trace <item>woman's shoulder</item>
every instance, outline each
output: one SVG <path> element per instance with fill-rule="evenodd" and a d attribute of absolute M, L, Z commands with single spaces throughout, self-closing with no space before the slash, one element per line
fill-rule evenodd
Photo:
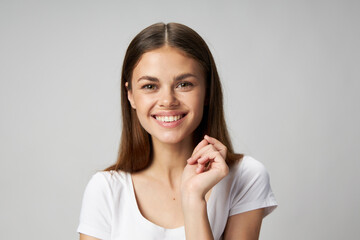
<path fill-rule="evenodd" d="M 111 170 L 109 171 L 98 171 L 92 175 L 88 183 L 87 188 L 93 188 L 108 189 L 112 191 L 112 189 L 120 189 L 127 186 L 128 183 L 127 178 L 128 173 L 118 170 L 119 171 Z"/>
<path fill-rule="evenodd" d="M 260 208 L 266 208 L 264 216 L 265 216 L 275 209 L 277 203 L 271 188 L 269 174 L 263 163 L 250 156 L 245 156 L 230 168 L 228 181 L 230 192 L 230 207 L 231 205 L 230 215 L 232 215 Z"/>
<path fill-rule="evenodd" d="M 116 170 L 110 170 L 108 171 L 102 170 L 94 173 L 91 178 L 94 179 L 104 179 L 107 181 L 112 182 L 123 181 L 126 179 L 126 175 L 129 174 L 125 172 L 120 170 L 114 171 Z"/>
<path fill-rule="evenodd" d="M 228 180 L 232 187 L 239 187 L 243 188 L 244 187 L 249 186 L 255 183 L 263 185 L 267 185 L 270 181 L 268 172 L 266 168 L 263 163 L 256 159 L 248 155 L 244 155 L 241 159 L 231 166 L 228 176 Z"/>
<path fill-rule="evenodd" d="M 253 175 L 251 174 L 256 174 L 263 173 L 261 174 L 267 173 L 266 167 L 265 167 L 263 163 L 256 159 L 248 155 L 245 155 L 234 164 L 232 166 L 229 171 L 233 174 L 239 175 L 248 174 Z"/>

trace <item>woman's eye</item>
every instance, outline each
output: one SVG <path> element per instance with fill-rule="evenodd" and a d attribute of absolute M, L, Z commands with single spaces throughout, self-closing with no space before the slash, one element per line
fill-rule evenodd
<path fill-rule="evenodd" d="M 178 84 L 178 87 L 183 88 L 191 87 L 193 84 L 189 82 L 182 82 Z"/>
<path fill-rule="evenodd" d="M 152 90 L 156 89 L 156 86 L 152 84 L 148 84 L 143 86 L 142 85 L 142 89 Z"/>

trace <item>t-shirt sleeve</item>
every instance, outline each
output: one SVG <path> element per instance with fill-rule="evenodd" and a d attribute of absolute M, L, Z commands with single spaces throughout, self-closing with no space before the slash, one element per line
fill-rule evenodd
<path fill-rule="evenodd" d="M 113 203 L 110 185 L 108 179 L 107 181 L 106 172 L 99 172 L 94 174 L 88 183 L 84 192 L 80 216 L 80 222 L 78 227 L 77 232 L 97 238 L 105 240 L 110 238 L 111 228 L 111 224 Z"/>
<path fill-rule="evenodd" d="M 269 214 L 277 207 L 277 203 L 271 188 L 270 183 L 270 178 L 268 173 L 266 169 L 263 164 L 256 160 L 250 157 L 245 156 L 235 168 L 235 174 L 233 183 L 231 191 L 231 196 L 230 209 L 229 216 L 257 209 L 264 208 L 265 210 L 263 218 Z"/>

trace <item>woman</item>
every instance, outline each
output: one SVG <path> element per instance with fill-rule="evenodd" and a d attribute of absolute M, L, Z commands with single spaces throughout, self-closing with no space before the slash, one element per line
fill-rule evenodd
<path fill-rule="evenodd" d="M 121 100 L 123 121 L 122 134 L 118 159 L 114 165 L 93 175 L 85 190 L 78 231 L 82 240 L 97 239 L 216 239 L 258 239 L 262 219 L 276 207 L 276 201 L 271 190 L 268 175 L 263 165 L 251 157 L 234 153 L 227 130 L 224 118 L 221 85 L 213 58 L 204 40 L 193 30 L 183 25 L 175 23 L 164 24 L 160 23 L 150 26 L 139 33 L 129 45 L 124 60 L 121 81 Z"/>

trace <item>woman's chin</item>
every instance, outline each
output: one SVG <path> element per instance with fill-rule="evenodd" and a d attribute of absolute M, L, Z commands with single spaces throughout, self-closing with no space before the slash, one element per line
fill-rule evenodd
<path fill-rule="evenodd" d="M 162 144 L 169 144 L 173 145 L 174 144 L 178 144 L 184 141 L 185 137 L 184 136 L 174 135 L 170 134 L 170 135 L 157 136 L 153 137 L 153 141 L 155 140 Z"/>

